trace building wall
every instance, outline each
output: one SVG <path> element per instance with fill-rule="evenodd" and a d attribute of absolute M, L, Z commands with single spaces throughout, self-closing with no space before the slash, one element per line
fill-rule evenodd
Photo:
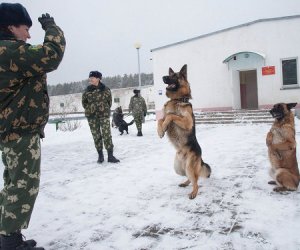
<path fill-rule="evenodd" d="M 59 113 L 63 111 L 68 112 L 84 112 L 81 101 L 82 99 L 82 93 L 78 93 L 74 94 L 55 96 L 50 96 L 50 112 L 51 114 L 55 113 Z M 124 88 L 120 89 L 111 89 L 112 95 L 112 110 L 121 105 L 124 110 L 128 109 L 130 99 L 133 95 L 133 88 Z M 154 86 L 150 85 L 151 86 L 143 86 L 141 89 L 141 94 L 144 98 L 146 102 L 148 109 L 154 110 Z M 114 98 L 119 98 L 120 102 L 118 103 L 114 102 Z M 64 103 L 62 108 L 61 103 Z"/>
<path fill-rule="evenodd" d="M 300 89 L 296 89 L 282 90 L 281 59 L 293 57 L 300 57 L 300 32 L 298 32 L 300 25 L 300 18 L 296 18 L 286 19 L 281 19 L 264 21 L 242 26 L 199 38 L 200 39 L 194 39 L 171 46 L 153 50 L 154 89 L 155 95 L 156 110 L 160 111 L 167 99 L 165 96 L 165 87 L 162 81 L 162 76 L 167 75 L 169 66 L 177 73 L 184 64 L 188 64 L 188 81 L 190 82 L 193 98 L 192 103 L 195 110 L 206 110 L 213 109 L 217 110 L 230 109 L 236 106 L 239 99 L 235 97 L 238 91 L 232 84 L 238 77 L 238 71 L 232 65 L 223 63 L 223 60 L 233 54 L 243 51 L 252 51 L 266 56 L 263 60 L 259 60 L 250 56 L 249 61 L 253 59 L 253 62 L 243 64 L 242 70 L 257 70 L 258 100 L 259 107 L 265 107 L 273 104 L 277 102 L 300 102 Z M 275 75 L 262 76 L 262 66 L 275 66 Z M 299 73 L 300 71 L 298 60 L 298 83 L 300 80 Z M 158 94 L 162 91 L 162 95 Z"/>
<path fill-rule="evenodd" d="M 112 109 L 114 109 L 118 106 L 122 106 L 123 109 L 128 109 L 130 101 L 130 98 L 134 95 L 133 93 L 133 89 L 135 88 L 124 88 L 122 89 L 114 89 L 112 90 L 112 94 L 113 100 Z M 147 105 L 148 109 L 154 109 L 154 102 L 155 104 L 154 95 L 154 86 L 150 85 L 152 86 L 145 86 L 141 88 L 141 96 L 144 98 Z M 114 102 L 114 98 L 119 98 L 120 102 L 118 103 Z"/>

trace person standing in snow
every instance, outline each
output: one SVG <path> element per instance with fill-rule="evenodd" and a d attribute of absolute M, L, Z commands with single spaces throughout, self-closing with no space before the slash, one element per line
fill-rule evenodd
<path fill-rule="evenodd" d="M 97 152 L 98 152 L 98 163 L 102 163 L 104 161 L 103 148 L 103 142 L 107 151 L 108 157 L 108 162 L 115 163 L 121 162 L 113 156 L 113 145 L 110 126 L 110 111 L 112 103 L 112 98 L 110 89 L 101 82 L 102 74 L 98 71 L 91 71 L 89 74 L 89 81 L 90 85 L 87 87 L 82 96 L 82 104 L 85 111 L 85 115 L 87 118 Z"/>
<path fill-rule="evenodd" d="M 24 241 L 20 230 L 28 228 L 33 209 L 39 190 L 41 153 L 40 138 L 44 138 L 44 128 L 49 118 L 49 99 L 47 90 L 46 73 L 56 70 L 62 60 L 65 49 L 65 40 L 63 32 L 55 23 L 53 18 L 48 14 L 43 14 L 38 20 L 45 31 L 44 43 L 36 46 L 25 43 L 30 37 L 29 30 L 32 25 L 32 21 L 27 11 L 20 3 L 0 3 L 0 83 L 0 146 L 2 153 L 2 158 L 4 166 L 4 186 L 0 195 L 0 205 L 1 209 L 0 220 L 1 250 L 19 249 L 17 250 L 41 250 L 45 248 L 36 247 L 36 242 L 32 240 Z"/>
<path fill-rule="evenodd" d="M 147 107 L 144 99 L 140 94 L 140 90 L 136 89 L 133 90 L 134 96 L 131 97 L 129 107 L 129 112 L 132 112 L 136 126 L 138 131 L 137 136 L 143 136 L 142 131 L 142 126 L 143 120 L 147 113 Z"/>

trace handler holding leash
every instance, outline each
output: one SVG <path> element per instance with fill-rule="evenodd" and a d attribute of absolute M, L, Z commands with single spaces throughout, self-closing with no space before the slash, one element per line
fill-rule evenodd
<path fill-rule="evenodd" d="M 44 128 L 49 118 L 49 99 L 47 90 L 46 73 L 56 70 L 62 60 L 65 48 L 65 40 L 63 32 L 55 23 L 53 18 L 47 13 L 38 19 L 45 31 L 44 44 L 35 46 L 25 43 L 30 37 L 29 30 L 32 25 L 32 21 L 27 11 L 21 4 L 0 3 L 0 83 L 0 145 L 2 152 L 2 159 L 5 166 L 4 175 L 4 186 L 0 195 L 0 205 L 1 209 L 0 220 L 1 250 L 44 250 L 40 247 L 35 247 L 36 243 L 34 240 L 24 241 L 20 230 L 28 228 L 33 209 L 39 190 L 41 153 L 40 138 L 44 138 Z"/>

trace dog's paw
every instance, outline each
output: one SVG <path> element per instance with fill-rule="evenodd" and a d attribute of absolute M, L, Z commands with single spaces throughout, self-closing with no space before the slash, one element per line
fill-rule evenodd
<path fill-rule="evenodd" d="M 181 187 L 187 187 L 188 185 L 184 183 L 182 183 L 177 186 Z"/>
<path fill-rule="evenodd" d="M 161 127 L 163 131 L 167 131 L 169 122 L 168 122 L 167 118 L 163 123 Z"/>
<path fill-rule="evenodd" d="M 276 187 L 272 190 L 276 192 L 282 192 L 287 191 L 289 190 L 285 187 Z"/>
<path fill-rule="evenodd" d="M 163 138 L 165 133 L 164 132 L 160 132 L 162 133 L 159 133 L 159 137 L 162 138 Z"/>
<path fill-rule="evenodd" d="M 180 184 L 179 183 L 179 187 L 187 187 L 190 183 L 190 181 L 188 180 L 184 182 Z"/>
<path fill-rule="evenodd" d="M 189 199 L 193 199 L 197 196 L 197 192 L 191 192 L 189 195 Z"/>
<path fill-rule="evenodd" d="M 164 137 L 165 132 L 160 128 L 158 128 L 157 131 L 159 137 L 162 138 Z"/>
<path fill-rule="evenodd" d="M 268 132 L 266 139 L 266 144 L 269 148 L 272 144 L 273 140 L 273 134 L 270 132 Z"/>

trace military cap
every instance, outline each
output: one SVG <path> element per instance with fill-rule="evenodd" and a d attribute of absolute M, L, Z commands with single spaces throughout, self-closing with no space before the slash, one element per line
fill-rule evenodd
<path fill-rule="evenodd" d="M 26 9 L 21 4 L 17 3 L 1 3 L 0 6 L 0 25 L 2 26 L 15 25 L 15 26 L 20 25 L 26 25 L 29 27 L 33 26 L 32 25 L 32 21 Z"/>
<path fill-rule="evenodd" d="M 98 71 L 92 71 L 89 73 L 89 77 L 93 77 L 101 79 L 102 78 L 102 74 Z"/>

